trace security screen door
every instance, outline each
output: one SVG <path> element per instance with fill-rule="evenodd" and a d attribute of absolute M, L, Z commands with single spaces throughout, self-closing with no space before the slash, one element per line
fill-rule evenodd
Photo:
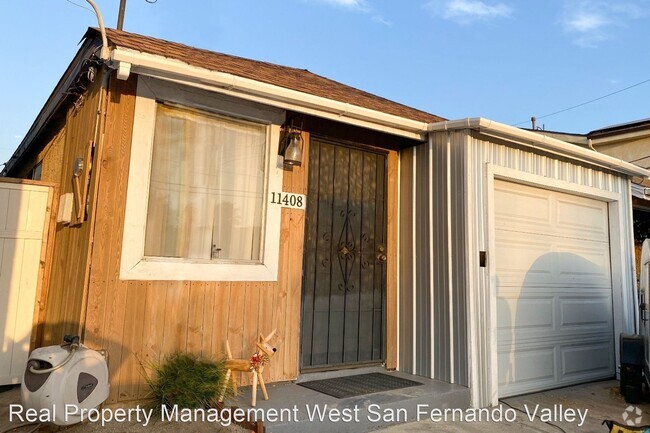
<path fill-rule="evenodd" d="M 383 362 L 385 349 L 386 253 L 386 215 L 387 155 L 378 151 L 367 150 L 319 139 L 312 138 L 309 153 L 309 181 L 305 236 L 301 347 L 302 369 L 344 366 Z"/>

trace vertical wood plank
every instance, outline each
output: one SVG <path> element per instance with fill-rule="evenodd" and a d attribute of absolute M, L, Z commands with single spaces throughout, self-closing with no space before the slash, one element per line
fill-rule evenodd
<path fill-rule="evenodd" d="M 167 293 L 166 287 L 161 287 L 160 283 L 151 281 L 146 283 L 146 305 L 143 316 L 143 334 L 141 358 L 144 369 L 144 373 L 151 375 L 151 366 L 156 363 L 160 362 L 162 353 L 162 343 L 164 340 L 164 330 Z M 143 380 L 139 384 L 138 394 L 139 398 L 144 398 L 148 392 L 148 388 Z"/>
<path fill-rule="evenodd" d="M 231 297 L 229 307 L 228 334 L 227 338 L 229 342 L 234 358 L 241 358 L 245 356 L 244 351 L 244 332 L 243 334 L 246 306 L 246 282 L 231 282 Z"/>
<path fill-rule="evenodd" d="M 186 348 L 188 323 L 189 295 L 190 283 L 172 281 L 166 283 L 167 287 L 167 293 L 165 317 L 162 355 L 168 355 L 178 351 L 184 351 Z"/>
<path fill-rule="evenodd" d="M 49 290 L 48 284 L 51 273 L 52 256 L 54 251 L 56 220 L 58 209 L 58 186 L 50 186 L 49 192 L 46 219 L 45 222 L 42 245 L 41 258 L 34 316 L 34 331 L 30 343 L 30 352 L 37 347 L 42 346 L 43 333 L 43 329 L 45 325 L 45 318 L 47 298 Z"/>
<path fill-rule="evenodd" d="M 111 387 L 108 403 L 114 403 L 119 401 L 119 385 L 121 382 L 123 347 L 123 335 L 125 320 L 125 306 L 127 302 L 127 294 L 128 282 L 119 280 L 113 281 L 113 294 L 107 300 L 107 308 L 105 320 L 105 335 L 101 348 L 106 349 L 110 356 L 109 367 L 109 375 L 115 385 Z"/>
<path fill-rule="evenodd" d="M 260 288 L 262 283 L 256 282 L 247 282 L 245 285 L 245 296 L 243 316 L 243 330 L 242 357 L 245 359 L 250 357 L 256 351 L 256 347 L 255 343 L 258 337 L 258 324 L 260 305 Z M 250 375 L 242 375 L 242 382 L 248 384 Z M 261 330 L 259 332 L 265 332 Z"/>
<path fill-rule="evenodd" d="M 288 214 L 289 218 L 289 237 L 288 241 L 289 247 L 287 261 L 289 265 L 286 276 L 288 283 L 288 289 L 286 336 L 283 378 L 292 380 L 298 376 L 300 367 L 301 315 L 301 310 L 303 287 L 303 258 L 305 227 L 305 210 L 290 210 Z M 308 133 L 303 132 L 304 146 L 303 151 L 304 159 L 302 167 L 295 167 L 291 173 L 290 184 L 285 187 L 287 191 L 302 194 L 307 194 L 308 184 L 309 166 L 310 138 Z"/>
<path fill-rule="evenodd" d="M 397 316 L 397 263 L 398 247 L 397 243 L 398 199 L 398 174 L 399 158 L 397 152 L 391 151 L 388 156 L 388 175 L 387 220 L 387 269 L 386 312 L 386 367 L 394 370 L 397 366 L 397 333 L 398 329 Z"/>
<path fill-rule="evenodd" d="M 144 318 L 147 304 L 147 282 L 133 281 L 127 284 L 127 294 L 126 299 L 141 299 L 145 302 L 127 302 L 125 307 L 124 330 L 122 340 L 122 364 L 119 391 L 119 400 L 130 400 L 137 399 L 139 394 L 139 385 L 142 380 L 142 373 L 140 365 L 142 361 Z"/>
<path fill-rule="evenodd" d="M 191 282 L 188 302 L 188 318 L 186 347 L 186 351 L 193 354 L 201 355 L 203 344 L 203 327 L 205 296 L 205 290 L 203 282 Z"/>
<path fill-rule="evenodd" d="M 213 329 L 214 324 L 213 317 L 217 312 L 213 309 L 215 294 L 214 284 L 207 282 L 199 283 L 203 286 L 204 294 L 204 301 L 202 306 L 203 330 L 201 337 L 201 356 L 204 358 L 214 358 L 212 351 Z"/>
<path fill-rule="evenodd" d="M 212 318 L 213 325 L 212 342 L 212 355 L 218 358 L 225 357 L 225 345 L 226 341 L 229 337 L 229 326 L 231 307 L 231 282 L 218 282 L 209 284 L 214 292 L 214 302 L 212 306 L 213 313 Z"/>

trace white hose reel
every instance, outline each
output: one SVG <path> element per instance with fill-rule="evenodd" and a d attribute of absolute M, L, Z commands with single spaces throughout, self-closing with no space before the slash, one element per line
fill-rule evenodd
<path fill-rule="evenodd" d="M 80 415 L 71 414 L 95 408 L 105 401 L 109 394 L 108 371 L 106 359 L 99 353 L 80 344 L 78 336 L 65 336 L 63 345 L 51 346 L 37 349 L 32 352 L 29 358 L 21 387 L 22 404 L 25 409 L 48 410 L 53 414 L 53 422 L 57 425 L 71 425 L 81 421 Z"/>

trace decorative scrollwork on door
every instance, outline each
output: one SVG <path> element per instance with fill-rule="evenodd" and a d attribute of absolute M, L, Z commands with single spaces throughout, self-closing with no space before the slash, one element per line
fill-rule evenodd
<path fill-rule="evenodd" d="M 357 259 L 357 245 L 354 233 L 351 226 L 350 221 L 350 216 L 356 216 L 356 212 L 352 210 L 341 211 L 340 216 L 345 219 L 339 238 L 338 247 L 338 257 L 339 267 L 342 274 L 343 282 L 338 285 L 339 290 L 344 290 L 349 292 L 355 289 L 354 284 L 350 284 L 350 280 L 353 268 L 353 266 Z"/>

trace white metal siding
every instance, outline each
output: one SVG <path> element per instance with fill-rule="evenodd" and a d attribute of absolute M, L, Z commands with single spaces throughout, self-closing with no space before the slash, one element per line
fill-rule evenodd
<path fill-rule="evenodd" d="M 495 250 L 493 256 L 496 268 L 497 288 L 497 351 L 499 370 L 499 397 L 515 395 L 614 376 L 614 341 L 608 212 L 607 202 L 504 181 L 496 181 L 494 186 L 495 208 Z"/>
<path fill-rule="evenodd" d="M 0 331 L 3 338 L 0 347 L 0 385 L 20 383 L 27 360 L 33 323 L 35 299 L 38 282 L 39 267 L 48 199 L 48 188 L 44 187 L 0 182 Z"/>
<path fill-rule="evenodd" d="M 447 141 L 445 136 L 438 136 L 438 141 L 426 143 L 401 152 L 400 231 L 400 297 L 399 368 L 403 371 L 462 385 L 468 385 L 467 307 L 466 286 L 467 275 L 465 265 L 466 245 L 466 228 L 464 224 L 467 211 L 465 202 L 456 198 L 465 196 L 465 182 L 452 182 L 448 180 L 465 171 L 464 147 Z"/>
<path fill-rule="evenodd" d="M 502 167 L 552 180 L 557 180 L 602 191 L 602 195 L 612 195 L 616 197 L 620 207 L 617 221 L 613 221 L 621 237 L 620 245 L 612 244 L 612 262 L 615 258 L 619 263 L 612 268 L 612 280 L 620 286 L 619 301 L 615 299 L 613 304 L 615 317 L 615 347 L 618 347 L 618 332 L 633 332 L 635 272 L 632 238 L 630 180 L 625 176 L 578 164 L 525 147 L 487 137 L 475 131 L 451 131 L 450 136 L 464 137 L 468 151 L 467 184 L 467 196 L 469 201 L 468 228 L 468 262 L 473 263 L 468 269 L 468 293 L 472 293 L 470 305 L 470 335 L 471 346 L 470 368 L 472 379 L 472 404 L 476 407 L 482 407 L 496 403 L 498 391 L 490 386 L 487 377 L 495 374 L 497 367 L 490 355 L 492 347 L 484 329 L 493 323 L 490 311 L 491 284 L 490 265 L 490 239 L 488 205 L 489 166 Z M 488 251 L 488 268 L 479 268 L 476 259 L 479 251 Z"/>
<path fill-rule="evenodd" d="M 497 319 L 491 309 L 496 303 L 492 289 L 494 279 L 490 247 L 494 240 L 490 231 L 490 200 L 491 170 L 501 169 L 588 189 L 617 201 L 610 205 L 610 220 L 620 241 L 611 245 L 612 277 L 614 284 L 614 325 L 616 333 L 633 331 L 634 306 L 633 289 L 635 285 L 632 242 L 630 180 L 625 176 L 571 161 L 527 146 L 498 139 L 470 130 L 431 132 L 428 143 L 401 152 L 400 198 L 399 369 L 459 384 L 471 384 L 473 407 L 484 407 L 495 403 L 498 393 L 494 385 L 498 381 L 497 364 L 491 333 Z M 479 254 L 482 250 L 487 252 L 487 267 L 479 267 Z M 428 226 L 428 231 L 421 233 L 422 226 Z M 429 302 L 425 307 L 417 302 Z"/>

